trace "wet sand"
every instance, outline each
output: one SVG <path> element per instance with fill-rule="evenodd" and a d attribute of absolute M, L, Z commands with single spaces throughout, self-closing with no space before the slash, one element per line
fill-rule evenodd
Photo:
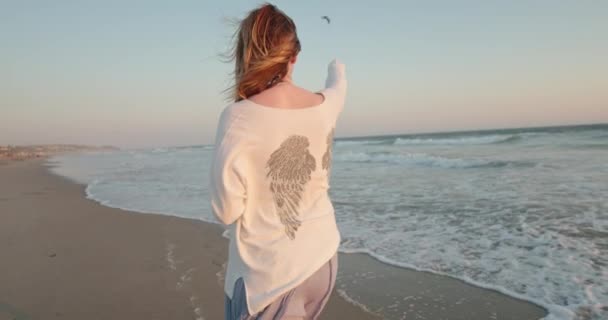
<path fill-rule="evenodd" d="M 0 320 L 57 319 L 223 319 L 222 271 L 226 260 L 227 240 L 221 237 L 221 226 L 190 219 L 151 214 L 143 214 L 105 207 L 85 197 L 84 186 L 50 173 L 44 159 L 22 160 L 0 164 L 0 248 L 2 255 L 0 266 Z M 400 307 L 407 306 L 406 319 L 538 319 L 545 315 L 543 308 L 446 277 L 386 265 L 363 254 L 340 254 L 338 283 L 321 319 L 381 319 L 349 303 L 338 294 L 354 280 L 360 284 L 347 291 L 349 296 L 365 301 L 371 311 L 387 315 L 387 319 L 396 319 L 393 300 L 400 299 Z"/>
<path fill-rule="evenodd" d="M 132 319 L 223 319 L 223 291 L 219 275 L 226 260 L 227 240 L 221 236 L 222 227 L 195 220 L 160 215 L 135 213 L 106 207 L 85 198 L 84 186 L 50 173 L 43 159 L 6 162 L 0 166 L 0 251 L 2 255 L 0 266 L 0 320 L 51 319 Z M 334 293 L 323 314 L 322 319 L 375 319 L 339 297 Z"/>
<path fill-rule="evenodd" d="M 351 283 L 356 280 L 357 286 L 347 286 L 349 296 L 361 301 L 366 301 L 367 307 L 370 311 L 384 315 L 388 319 L 429 319 L 470 320 L 474 319 L 485 320 L 518 320 L 541 319 L 547 314 L 545 309 L 525 301 L 513 298 L 493 290 L 489 290 L 474 286 L 457 279 L 432 273 L 397 267 L 382 263 L 366 254 L 345 254 L 341 257 L 340 279 L 342 283 Z"/>

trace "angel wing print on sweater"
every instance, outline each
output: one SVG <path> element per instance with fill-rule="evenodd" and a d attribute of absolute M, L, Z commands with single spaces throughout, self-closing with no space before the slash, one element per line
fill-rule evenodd
<path fill-rule="evenodd" d="M 327 170 L 327 174 L 329 178 L 330 174 L 332 158 L 332 154 L 333 140 L 335 128 L 332 128 L 330 132 L 328 134 L 326 140 L 326 150 L 322 158 L 322 168 L 326 170 Z"/>
<path fill-rule="evenodd" d="M 306 184 L 311 178 L 311 173 L 316 169 L 316 161 L 308 149 L 310 144 L 307 137 L 299 135 L 291 135 L 281 143 L 281 145 L 271 154 L 266 166 L 267 170 L 267 177 L 271 178 L 270 187 L 281 223 L 285 226 L 285 232 L 290 239 L 295 239 L 295 234 L 301 222 L 298 218 L 298 211 L 301 198 Z"/>

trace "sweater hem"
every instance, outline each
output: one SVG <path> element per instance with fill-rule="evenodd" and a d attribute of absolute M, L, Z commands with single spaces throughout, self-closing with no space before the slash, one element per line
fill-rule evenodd
<path fill-rule="evenodd" d="M 277 297 L 280 297 L 291 290 L 292 290 L 300 285 L 316 272 L 323 266 L 336 254 L 338 254 L 338 251 L 340 242 L 339 237 L 336 245 L 334 250 L 330 251 L 331 253 L 323 259 L 321 264 L 316 266 L 309 272 L 303 275 L 301 280 L 286 288 L 277 295 Z M 254 310 L 249 302 L 249 298 L 246 293 L 245 298 L 247 307 L 249 315 L 254 315 L 259 312 L 264 310 L 267 306 L 273 303 L 276 299 L 267 304 L 260 307 Z M 246 291 L 247 293 L 247 285 L 246 281 L 243 282 Z"/>

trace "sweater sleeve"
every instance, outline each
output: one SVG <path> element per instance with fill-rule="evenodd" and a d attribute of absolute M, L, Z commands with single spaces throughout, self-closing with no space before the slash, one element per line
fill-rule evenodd
<path fill-rule="evenodd" d="M 234 119 L 230 114 L 225 111 L 221 115 L 217 130 L 215 147 L 211 162 L 210 175 L 210 198 L 211 208 L 216 218 L 222 223 L 226 225 L 234 223 L 245 211 L 247 198 L 246 193 L 246 178 L 244 174 L 246 171 L 243 165 L 244 160 L 242 155 L 244 147 L 242 139 L 238 134 L 233 123 Z"/>
<path fill-rule="evenodd" d="M 333 59 L 328 66 L 328 73 L 325 86 L 326 87 L 325 92 L 326 92 L 333 96 L 337 104 L 338 112 L 339 114 L 341 112 L 344 106 L 347 87 L 347 83 L 345 71 L 345 65 L 336 59 Z"/>

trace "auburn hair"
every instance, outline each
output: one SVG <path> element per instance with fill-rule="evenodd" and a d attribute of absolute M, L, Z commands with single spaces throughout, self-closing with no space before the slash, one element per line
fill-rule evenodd
<path fill-rule="evenodd" d="M 233 46 L 229 54 L 229 60 L 235 62 L 234 74 L 234 84 L 228 90 L 235 101 L 243 100 L 277 84 L 287 74 L 289 61 L 300 52 L 301 46 L 298 38 L 295 24 L 289 16 L 275 6 L 269 3 L 264 4 L 249 12 L 247 16 L 238 23 L 238 27 L 233 36 Z"/>

